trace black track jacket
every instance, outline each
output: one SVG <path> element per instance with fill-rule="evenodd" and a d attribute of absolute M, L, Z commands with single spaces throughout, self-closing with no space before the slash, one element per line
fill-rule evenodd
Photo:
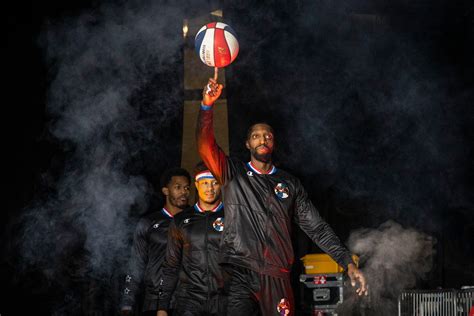
<path fill-rule="evenodd" d="M 224 227 L 224 211 L 222 202 L 213 210 L 202 210 L 197 203 L 193 206 L 176 215 L 170 226 L 168 236 L 168 243 L 163 271 L 163 279 L 160 288 L 159 309 L 166 310 L 170 308 L 170 302 L 174 292 L 175 305 L 191 305 L 187 302 L 198 303 L 192 305 L 205 307 L 205 303 L 211 298 L 216 296 L 219 288 L 223 287 L 223 280 L 221 270 L 218 263 L 218 252 L 221 238 Z"/>
<path fill-rule="evenodd" d="M 279 277 L 287 277 L 294 261 L 294 254 L 291 241 L 291 222 L 293 221 L 322 249 L 344 268 L 352 261 L 350 253 L 342 244 L 331 228 L 323 219 L 308 197 L 306 192 L 297 178 L 280 169 L 273 168 L 269 174 L 262 174 L 249 163 L 245 164 L 241 161 L 228 158 L 222 150 L 216 143 L 213 128 L 213 109 L 205 110 L 201 108 L 198 119 L 197 134 L 198 148 L 201 158 L 216 178 L 223 186 L 223 198 L 226 214 L 226 225 L 221 246 L 220 262 L 237 265 L 261 273 Z"/>
<path fill-rule="evenodd" d="M 142 284 L 144 284 L 144 290 L 145 294 L 142 311 L 157 310 L 158 293 L 156 290 L 161 279 L 161 269 L 165 258 L 167 239 L 169 226 L 173 218 L 172 214 L 164 208 L 159 211 L 154 212 L 141 218 L 135 230 L 131 257 L 127 275 L 125 279 L 125 286 L 123 291 L 122 304 L 122 308 L 126 308 L 131 309 L 135 304 L 136 296 L 139 291 Z"/>

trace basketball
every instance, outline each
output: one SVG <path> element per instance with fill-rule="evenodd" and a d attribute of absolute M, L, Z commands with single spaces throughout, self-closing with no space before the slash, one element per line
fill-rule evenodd
<path fill-rule="evenodd" d="M 196 52 L 199 56 L 202 62 L 208 66 L 221 68 L 227 66 L 234 61 L 238 54 L 239 50 L 239 46 L 235 32 L 229 25 L 219 22 L 213 22 L 202 27 L 197 33 L 195 39 L 195 46 Z"/>

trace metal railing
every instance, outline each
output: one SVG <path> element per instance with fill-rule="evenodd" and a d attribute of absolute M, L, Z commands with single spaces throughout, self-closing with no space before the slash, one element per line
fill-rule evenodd
<path fill-rule="evenodd" d="M 398 316 L 467 316 L 474 303 L 474 288 L 470 287 L 465 289 L 457 290 L 410 290 L 404 291 L 399 295 L 398 302 Z"/>

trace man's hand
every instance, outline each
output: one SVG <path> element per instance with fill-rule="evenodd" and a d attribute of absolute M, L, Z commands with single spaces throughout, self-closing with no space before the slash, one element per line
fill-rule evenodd
<path fill-rule="evenodd" d="M 202 103 L 207 106 L 211 106 L 220 96 L 224 85 L 218 84 L 216 80 L 212 78 L 210 78 L 207 85 L 204 87 L 203 94 L 203 98 Z"/>
<path fill-rule="evenodd" d="M 157 316 L 168 316 L 168 315 L 167 311 L 163 310 L 158 310 L 157 312 Z"/>
<path fill-rule="evenodd" d="M 356 283 L 359 283 L 359 287 L 356 289 L 356 293 L 360 296 L 364 295 L 368 295 L 368 287 L 366 283 L 365 277 L 361 271 L 355 266 L 356 265 L 352 263 L 348 265 L 348 275 L 351 281 L 351 284 L 353 287 L 356 286 Z"/>

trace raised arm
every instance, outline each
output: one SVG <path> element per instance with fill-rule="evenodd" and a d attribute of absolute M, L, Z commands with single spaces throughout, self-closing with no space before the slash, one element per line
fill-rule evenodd
<path fill-rule="evenodd" d="M 211 78 L 205 87 L 203 93 L 203 99 L 199 113 L 196 133 L 198 149 L 201 158 L 206 165 L 220 183 L 225 184 L 228 179 L 226 175 L 227 163 L 227 158 L 224 152 L 217 144 L 215 140 L 213 124 L 213 107 L 214 103 L 219 97 L 222 91 L 223 86 L 219 84 L 215 80 Z"/>

